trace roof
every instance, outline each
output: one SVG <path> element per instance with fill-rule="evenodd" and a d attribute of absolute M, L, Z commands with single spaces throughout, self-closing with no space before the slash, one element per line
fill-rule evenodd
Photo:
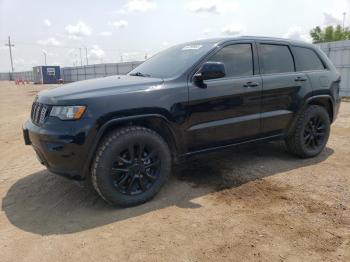
<path fill-rule="evenodd" d="M 311 46 L 311 44 L 306 42 L 291 39 L 281 38 L 271 37 L 251 36 L 240 36 L 238 37 L 225 37 L 217 38 L 203 39 L 190 42 L 193 43 L 205 43 L 220 44 L 231 41 L 246 40 L 269 41 L 276 42 L 285 42 L 287 43 L 300 45 Z"/>

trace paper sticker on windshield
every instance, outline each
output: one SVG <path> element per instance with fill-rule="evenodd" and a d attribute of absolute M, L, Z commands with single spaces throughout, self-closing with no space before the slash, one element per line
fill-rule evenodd
<path fill-rule="evenodd" d="M 201 45 L 189 45 L 184 47 L 183 46 L 182 50 L 197 50 L 201 48 L 203 46 Z"/>

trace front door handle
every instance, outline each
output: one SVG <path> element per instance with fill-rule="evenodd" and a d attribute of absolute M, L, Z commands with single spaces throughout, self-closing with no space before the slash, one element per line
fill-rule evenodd
<path fill-rule="evenodd" d="M 249 82 L 246 83 L 242 86 L 248 88 L 252 87 L 256 87 L 260 85 L 258 83 L 249 81 Z"/>
<path fill-rule="evenodd" d="M 295 78 L 295 81 L 298 82 L 306 82 L 307 80 L 307 78 L 303 77 L 299 77 Z"/>

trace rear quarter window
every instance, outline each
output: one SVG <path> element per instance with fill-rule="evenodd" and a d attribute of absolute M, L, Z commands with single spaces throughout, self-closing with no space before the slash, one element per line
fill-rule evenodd
<path fill-rule="evenodd" d="M 326 69 L 323 63 L 315 51 L 309 48 L 299 47 L 295 46 L 294 49 L 296 55 L 297 61 L 296 62 L 297 71 L 307 71 L 322 70 Z"/>

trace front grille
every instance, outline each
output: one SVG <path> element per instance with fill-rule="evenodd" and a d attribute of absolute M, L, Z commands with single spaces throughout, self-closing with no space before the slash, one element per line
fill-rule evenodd
<path fill-rule="evenodd" d="M 50 114 L 51 106 L 43 104 L 38 102 L 34 102 L 32 106 L 31 113 L 31 119 L 34 124 L 38 125 L 42 125 Z"/>

